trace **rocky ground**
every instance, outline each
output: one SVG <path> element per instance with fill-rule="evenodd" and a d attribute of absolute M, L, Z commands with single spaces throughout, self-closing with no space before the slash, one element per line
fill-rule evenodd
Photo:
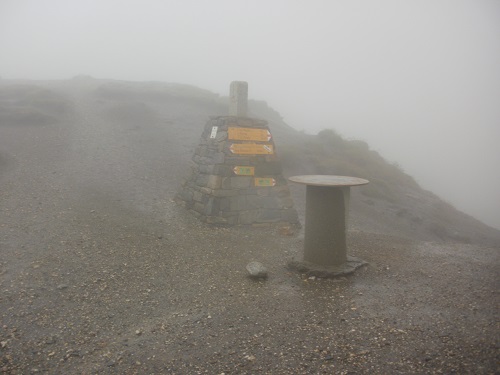
<path fill-rule="evenodd" d="M 85 97 L 73 98 L 79 110 L 68 113 L 55 125 L 0 126 L 0 372 L 8 374 L 256 374 L 450 373 L 499 374 L 498 285 L 499 247 L 453 242 L 427 242 L 382 231 L 383 216 L 374 228 L 356 210 L 353 214 L 349 242 L 350 253 L 370 263 L 349 278 L 319 279 L 286 270 L 287 261 L 302 254 L 303 229 L 281 230 L 281 226 L 228 228 L 205 226 L 172 201 L 193 148 L 174 118 L 169 124 L 152 122 L 147 128 L 130 121 L 106 121 Z M 247 278 L 246 263 L 258 260 L 269 269 L 269 277 L 263 281 Z M 303 223 L 304 189 L 291 187 Z"/>

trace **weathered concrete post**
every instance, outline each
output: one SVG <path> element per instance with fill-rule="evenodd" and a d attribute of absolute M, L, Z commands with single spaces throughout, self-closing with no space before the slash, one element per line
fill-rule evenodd
<path fill-rule="evenodd" d="M 325 186 L 318 186 L 308 185 L 306 189 L 306 202 L 304 252 L 304 260 L 315 264 L 319 264 L 327 267 L 332 266 L 339 266 L 347 262 L 347 246 L 346 241 L 350 187 L 345 187 L 333 188 Z"/>
<path fill-rule="evenodd" d="M 230 94 L 229 115 L 239 117 L 247 117 L 248 99 L 248 83 L 243 81 L 233 81 L 230 85 Z"/>

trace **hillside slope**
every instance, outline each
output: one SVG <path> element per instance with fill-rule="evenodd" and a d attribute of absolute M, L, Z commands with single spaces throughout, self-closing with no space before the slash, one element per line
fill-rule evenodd
<path fill-rule="evenodd" d="M 303 251 L 303 229 L 274 227 L 215 227 L 204 224 L 173 201 L 208 116 L 226 113 L 226 99 L 199 88 L 176 84 L 120 82 L 79 77 L 66 81 L 0 81 L 0 372 L 7 374 L 145 374 L 357 373 L 361 374 L 456 373 L 492 374 L 499 371 L 497 346 L 499 249 L 498 232 L 453 209 L 419 186 L 396 167 L 386 163 L 363 142 L 343 140 L 330 130 L 318 136 L 303 135 L 284 124 L 280 116 L 263 102 L 250 102 L 251 115 L 269 120 L 287 175 L 303 173 L 337 173 L 359 175 L 373 181 L 370 185 L 353 189 L 348 250 L 369 263 L 349 278 L 323 279 L 293 272 L 284 267 L 289 260 L 300 258 Z M 259 260 L 269 269 L 269 278 L 257 282 L 247 277 L 246 263 Z M 303 223 L 305 187 L 291 184 L 294 200 Z"/>
<path fill-rule="evenodd" d="M 265 119 L 269 122 L 286 176 L 301 174 L 333 174 L 360 177 L 370 180 L 369 186 L 354 189 L 351 210 L 351 229 L 388 234 L 420 240 L 437 241 L 453 241 L 494 245 L 500 243 L 500 232 L 459 211 L 432 193 L 424 190 L 408 175 L 397 166 L 387 162 L 364 141 L 345 140 L 333 130 L 325 130 L 316 135 L 309 135 L 299 132 L 285 124 L 279 114 L 262 101 L 249 101 L 249 116 Z M 152 82 L 140 83 L 120 81 L 97 80 L 87 77 L 77 77 L 73 80 L 58 82 L 15 82 L 3 81 L 0 85 L 0 124 L 24 124 L 41 125 L 66 121 L 72 116 L 78 116 L 83 112 L 103 123 L 100 131 L 112 124 L 115 133 L 119 131 L 151 134 L 158 131 L 157 142 L 164 142 L 165 158 L 169 159 L 171 191 L 175 190 L 197 143 L 206 120 L 212 115 L 224 115 L 227 110 L 227 98 L 187 85 Z M 303 190 L 299 187 L 291 185 L 297 207 L 304 211 Z M 110 158 L 116 157 L 110 152 Z"/>

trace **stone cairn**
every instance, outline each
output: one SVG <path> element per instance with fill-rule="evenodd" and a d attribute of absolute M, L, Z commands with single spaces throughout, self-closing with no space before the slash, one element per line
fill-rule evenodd
<path fill-rule="evenodd" d="M 190 173 L 177 196 L 177 201 L 196 214 L 201 220 L 211 224 L 234 225 L 247 225 L 280 222 L 296 224 L 298 219 L 286 180 L 282 175 L 282 168 L 277 156 L 272 136 L 266 121 L 247 117 L 247 108 L 248 86 L 246 82 L 236 81 L 230 84 L 230 103 L 229 116 L 212 116 L 205 126 L 200 142 L 192 158 Z"/>

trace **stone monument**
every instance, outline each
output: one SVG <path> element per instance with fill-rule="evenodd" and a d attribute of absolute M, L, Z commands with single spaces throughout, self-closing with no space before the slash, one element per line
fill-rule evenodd
<path fill-rule="evenodd" d="M 207 223 L 227 225 L 246 225 L 279 222 L 298 224 L 298 218 L 286 180 L 282 175 L 282 168 L 276 154 L 276 150 L 271 132 L 266 121 L 247 117 L 247 108 L 248 86 L 246 82 L 235 81 L 230 84 L 230 103 L 228 116 L 212 116 L 205 126 L 198 146 L 192 158 L 191 169 L 177 196 L 177 200 L 201 219 Z"/>

